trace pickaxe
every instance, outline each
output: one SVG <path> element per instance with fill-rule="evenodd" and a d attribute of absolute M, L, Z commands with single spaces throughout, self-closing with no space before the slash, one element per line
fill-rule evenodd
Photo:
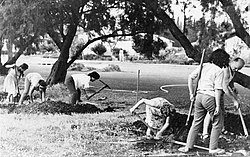
<path fill-rule="evenodd" d="M 99 81 L 104 84 L 104 86 L 94 93 L 87 98 L 87 100 L 88 100 L 95 95 L 104 89 L 107 88 L 111 89 L 109 85 L 108 85 L 104 82 L 100 80 Z"/>

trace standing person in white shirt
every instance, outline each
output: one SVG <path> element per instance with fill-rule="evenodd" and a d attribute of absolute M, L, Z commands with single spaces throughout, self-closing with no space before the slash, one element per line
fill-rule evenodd
<path fill-rule="evenodd" d="M 4 67 L 9 68 L 10 68 L 8 74 L 5 78 L 4 80 L 4 84 L 3 91 L 8 93 L 8 95 L 6 101 L 9 102 L 14 102 L 14 97 L 15 97 L 19 94 L 18 87 L 18 83 L 23 76 L 24 71 L 28 69 L 28 65 L 25 63 L 23 63 L 23 64 L 19 66 L 13 65 L 7 65 Z"/>
<path fill-rule="evenodd" d="M 186 146 L 179 148 L 179 151 L 188 152 L 192 150 L 196 141 L 199 132 L 202 127 L 202 124 L 207 113 L 209 113 L 211 117 L 212 121 L 212 129 L 210 138 L 209 149 L 209 153 L 214 154 L 221 154 L 225 153 L 225 150 L 218 147 L 219 136 L 221 132 L 223 125 L 224 118 L 221 106 L 221 103 L 223 103 L 222 97 L 223 91 L 223 77 L 224 77 L 222 68 L 229 66 L 229 61 L 230 55 L 222 49 L 218 49 L 213 51 L 211 55 L 209 63 L 204 63 L 203 65 L 200 79 L 198 83 L 197 95 L 196 95 L 194 107 L 194 119 L 191 127 L 188 134 Z M 196 68 L 189 76 L 188 81 L 188 85 L 190 96 L 190 100 L 194 100 L 194 91 L 193 82 L 197 79 L 199 72 L 200 68 Z"/>
<path fill-rule="evenodd" d="M 24 90 L 19 101 L 19 105 L 21 105 L 23 103 L 24 99 L 27 95 L 27 93 L 30 99 L 32 103 L 33 102 L 33 98 L 32 95 L 34 91 L 35 90 L 40 91 L 41 97 L 41 101 L 45 101 L 45 96 L 46 88 L 47 84 L 43 78 L 39 73 L 28 73 L 25 78 L 24 89 Z"/>
<path fill-rule="evenodd" d="M 88 88 L 89 88 L 89 83 L 99 79 L 100 77 L 100 75 L 96 72 L 95 71 L 85 75 L 87 74 L 73 74 L 66 79 L 65 83 L 69 91 L 70 91 L 71 97 L 70 103 L 73 104 L 77 104 L 75 103 L 81 102 L 81 98 L 80 100 L 81 94 L 81 87 L 83 90 L 87 98 L 87 95 L 85 89 Z"/>
<path fill-rule="evenodd" d="M 245 62 L 242 58 L 236 57 L 230 61 L 229 66 L 223 68 L 224 77 L 223 80 L 223 90 L 224 92 L 222 96 L 222 100 L 224 96 L 224 93 L 233 101 L 234 106 L 237 108 L 239 108 L 239 103 L 236 87 L 235 89 L 233 79 L 234 77 L 236 72 L 240 70 L 244 67 L 245 63 Z M 204 121 L 203 128 L 202 139 L 203 137 L 204 142 L 208 141 L 209 137 L 208 129 L 211 121 L 210 115 L 208 114 L 207 114 Z M 223 104 L 222 109 L 224 114 L 225 114 L 224 105 L 224 103 L 221 104 Z M 224 127 L 224 122 L 223 125 L 223 129 L 222 131 L 226 132 L 225 128 Z"/>

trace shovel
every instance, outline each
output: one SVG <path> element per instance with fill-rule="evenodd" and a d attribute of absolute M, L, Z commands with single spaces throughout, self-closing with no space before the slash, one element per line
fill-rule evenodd
<path fill-rule="evenodd" d="M 190 124 L 191 125 L 190 121 L 191 115 L 193 108 L 195 100 L 195 98 L 197 94 L 198 84 L 200 79 L 203 66 L 204 59 L 205 53 L 205 48 L 202 53 L 201 61 L 199 67 L 200 65 L 200 68 L 197 79 L 194 90 L 194 98 L 191 102 L 189 110 L 187 119 L 185 124 L 177 133 L 175 137 L 178 137 L 185 129 L 189 128 Z"/>

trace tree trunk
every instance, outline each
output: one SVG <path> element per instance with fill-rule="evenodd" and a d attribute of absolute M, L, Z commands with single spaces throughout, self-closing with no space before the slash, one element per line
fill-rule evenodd
<path fill-rule="evenodd" d="M 173 35 L 175 39 L 179 41 L 182 46 L 185 50 L 186 53 L 188 57 L 192 58 L 196 61 L 199 62 L 201 58 L 201 54 L 203 54 L 196 49 L 195 49 L 185 35 L 178 27 L 172 19 L 167 15 L 165 11 L 158 6 L 157 3 L 152 3 L 152 1 L 149 2 L 150 1 L 144 1 L 148 10 L 152 11 L 156 17 L 157 17 L 163 21 L 163 22 L 170 31 L 172 35 Z M 136 2 L 136 0 L 133 2 L 138 4 L 138 2 Z M 157 2 L 155 1 L 153 1 L 153 2 Z"/>
<path fill-rule="evenodd" d="M 231 20 L 236 31 L 236 35 L 245 42 L 248 47 L 250 48 L 250 37 L 248 33 L 244 27 L 241 21 L 240 14 L 237 13 L 235 9 L 235 5 L 234 7 L 232 0 L 218 0 L 222 3 L 222 7 L 224 10 L 229 16 Z"/>
<path fill-rule="evenodd" d="M 68 31 L 66 37 L 65 35 L 65 39 L 62 44 L 61 51 L 60 55 L 58 59 L 54 64 L 48 77 L 46 81 L 47 83 L 47 84 L 51 85 L 59 83 L 63 83 L 66 77 L 67 71 L 68 66 L 69 68 L 68 58 L 69 60 L 69 50 L 71 46 L 73 40 L 76 33 L 77 27 L 78 26 L 73 24 L 69 26 L 68 27 Z"/>
<path fill-rule="evenodd" d="M 56 83 L 60 83 L 64 82 L 64 81 L 66 77 L 68 65 L 67 67 L 67 60 L 61 59 L 59 58 L 54 64 L 48 77 L 46 81 L 49 85 L 56 84 Z"/>
<path fill-rule="evenodd" d="M 150 5 L 150 2 L 146 7 L 151 11 L 155 13 L 155 15 L 163 21 L 169 28 L 172 34 L 181 44 L 186 51 L 187 56 L 194 59 L 195 61 L 199 61 L 200 59 L 200 53 L 192 46 L 190 42 L 187 38 L 179 29 L 174 22 L 165 12 L 165 11 L 160 8 L 154 7 L 157 5 Z M 246 32 L 241 23 L 240 20 L 239 16 L 236 16 L 236 13 L 234 9 L 229 5 L 225 2 L 232 1 L 230 0 L 220 0 L 224 7 L 226 7 L 227 11 L 232 11 L 229 13 L 230 18 L 234 18 L 232 20 L 236 28 L 235 29 L 239 32 L 235 34 L 240 35 L 244 40 L 247 43 L 249 43 L 250 39 L 249 41 L 249 36 Z M 244 87 L 250 89 L 250 76 L 244 74 L 240 72 L 237 72 L 235 75 L 234 81 Z M 249 48 L 250 46 L 249 44 L 248 44 Z"/>

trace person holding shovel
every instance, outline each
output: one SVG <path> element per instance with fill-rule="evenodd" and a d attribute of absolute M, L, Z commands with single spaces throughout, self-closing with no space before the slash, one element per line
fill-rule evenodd
<path fill-rule="evenodd" d="M 18 83 L 20 80 L 24 75 L 24 71 L 28 69 L 28 65 L 25 63 L 24 63 L 19 66 L 14 65 L 16 64 L 9 65 L 5 65 L 6 68 L 10 68 L 8 73 L 4 80 L 4 84 L 3 91 L 8 93 L 7 97 L 6 102 L 14 102 L 14 97 L 16 97 L 19 93 L 20 95 L 18 88 Z"/>
<path fill-rule="evenodd" d="M 230 55 L 222 49 L 218 49 L 213 51 L 210 57 L 210 61 L 203 64 L 201 73 L 200 78 L 198 83 L 197 94 L 195 98 L 194 97 L 193 88 L 194 90 L 193 84 L 197 77 L 199 73 L 200 67 L 196 69 L 189 75 L 188 80 L 188 86 L 190 94 L 190 100 L 195 99 L 194 108 L 194 118 L 190 129 L 188 135 L 185 147 L 178 148 L 180 152 L 188 152 L 192 150 L 196 141 L 199 132 L 202 126 L 202 124 L 207 113 L 209 113 L 211 117 L 212 121 L 212 128 L 210 141 L 209 146 L 209 153 L 214 154 L 224 154 L 226 150 L 218 148 L 218 144 L 219 136 L 221 132 L 223 125 L 223 121 L 224 121 L 222 112 L 221 107 L 221 96 L 223 92 L 223 80 L 224 74 L 222 70 L 223 67 L 227 67 L 229 65 L 229 61 Z"/>
<path fill-rule="evenodd" d="M 94 71 L 86 75 L 87 74 L 73 74 L 66 79 L 65 83 L 69 91 L 70 91 L 71 97 L 70 103 L 73 104 L 77 104 L 75 103 L 81 102 L 81 98 L 80 100 L 81 94 L 81 88 L 83 88 L 84 93 L 86 96 L 87 98 L 87 94 L 85 90 L 87 88 L 89 88 L 89 83 L 97 80 L 101 77 L 100 76 L 97 72 Z"/>
<path fill-rule="evenodd" d="M 169 127 L 171 119 L 174 115 L 175 111 L 174 107 L 169 101 L 165 99 L 160 97 L 155 97 L 157 98 L 149 99 L 142 99 L 135 104 L 130 110 L 130 111 L 132 114 L 136 114 L 135 111 L 135 109 L 139 107 L 141 105 L 146 105 L 146 118 L 145 122 L 149 125 L 148 126 L 146 133 L 147 138 L 148 137 L 152 137 L 151 132 L 152 134 L 152 128 L 159 128 L 154 138 L 156 139 L 160 139 L 161 138 L 164 131 Z"/>
<path fill-rule="evenodd" d="M 223 115 L 225 111 L 224 108 L 223 99 L 223 95 L 225 94 L 232 100 L 234 105 L 238 110 L 239 106 L 239 102 L 236 88 L 235 89 L 233 79 L 234 77 L 236 72 L 240 70 L 244 67 L 245 63 L 245 61 L 241 58 L 237 57 L 233 59 L 232 59 L 227 67 L 223 68 L 224 77 L 223 80 L 223 85 L 222 104 L 221 109 L 222 107 Z M 209 116 L 208 112 L 205 118 L 203 126 L 203 130 L 202 137 L 204 142 L 207 141 L 208 141 L 209 136 L 208 131 L 209 125 L 211 121 L 210 114 Z M 224 122 L 223 125 L 222 133 L 226 132 L 224 128 Z"/>
<path fill-rule="evenodd" d="M 25 78 L 24 86 L 24 90 L 19 101 L 19 105 L 21 105 L 23 102 L 25 97 L 28 95 L 31 102 L 33 102 L 33 93 L 35 90 L 40 92 L 41 97 L 41 101 L 45 101 L 45 97 L 46 89 L 47 84 L 43 78 L 39 73 L 28 73 Z"/>

